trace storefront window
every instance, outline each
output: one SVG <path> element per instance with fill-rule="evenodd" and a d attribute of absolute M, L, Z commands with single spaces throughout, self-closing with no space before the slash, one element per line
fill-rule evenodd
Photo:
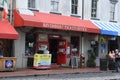
<path fill-rule="evenodd" d="M 3 57 L 13 57 L 14 55 L 12 50 L 13 50 L 13 46 L 12 46 L 13 41 L 12 40 L 7 40 L 7 39 L 0 39 L 0 44 L 1 44 L 2 52 L 4 53 L 2 55 Z M 0 55 L 1 55 L 1 54 Z"/>
<path fill-rule="evenodd" d="M 36 38 L 35 34 L 29 33 L 31 34 L 27 33 L 26 36 L 25 49 L 25 55 L 28 56 L 33 56 L 35 53 L 35 48 Z"/>
<path fill-rule="evenodd" d="M 98 41 L 91 41 L 91 48 L 93 53 L 94 51 L 94 53 L 97 58 L 98 54 Z M 104 52 L 106 51 L 106 47 L 103 43 L 101 51 Z"/>
<path fill-rule="evenodd" d="M 71 39 L 71 43 L 72 47 L 71 52 L 72 50 L 72 55 L 79 55 L 79 37 L 75 36 L 72 36 Z"/>

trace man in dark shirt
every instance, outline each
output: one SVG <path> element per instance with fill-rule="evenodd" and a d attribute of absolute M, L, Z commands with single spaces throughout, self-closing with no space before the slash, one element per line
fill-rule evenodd
<path fill-rule="evenodd" d="M 118 70 L 120 67 L 120 59 L 119 50 L 117 48 L 115 51 L 115 55 L 116 59 L 115 57 L 115 63 L 116 71 L 118 72 L 120 70 Z"/>

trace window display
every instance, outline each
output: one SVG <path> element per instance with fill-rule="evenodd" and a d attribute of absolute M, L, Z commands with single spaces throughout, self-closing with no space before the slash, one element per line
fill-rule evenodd
<path fill-rule="evenodd" d="M 71 52 L 72 50 L 72 55 L 79 55 L 79 37 L 75 36 L 72 36 L 71 39 L 71 43 L 72 47 Z"/>
<path fill-rule="evenodd" d="M 27 33 L 26 36 L 25 49 L 25 55 L 28 56 L 33 56 L 35 52 L 35 47 L 36 39 L 36 35 L 31 33 Z"/>

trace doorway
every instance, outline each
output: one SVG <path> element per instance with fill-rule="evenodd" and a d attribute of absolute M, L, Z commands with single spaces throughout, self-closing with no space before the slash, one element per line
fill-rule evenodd
<path fill-rule="evenodd" d="M 117 39 L 115 40 L 109 40 L 108 43 L 108 50 L 111 51 L 119 48 L 117 41 Z"/>
<path fill-rule="evenodd" d="M 58 39 L 49 39 L 49 49 L 51 56 L 52 54 L 52 58 L 51 62 L 53 63 L 57 63 L 57 56 L 58 44 Z"/>

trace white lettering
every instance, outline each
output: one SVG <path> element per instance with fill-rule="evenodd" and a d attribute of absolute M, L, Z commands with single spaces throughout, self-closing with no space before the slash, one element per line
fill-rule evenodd
<path fill-rule="evenodd" d="M 83 26 L 74 26 L 68 25 L 56 24 L 44 23 L 43 24 L 44 29 L 45 28 L 58 29 L 73 30 L 76 31 L 87 31 L 87 29 Z"/>

